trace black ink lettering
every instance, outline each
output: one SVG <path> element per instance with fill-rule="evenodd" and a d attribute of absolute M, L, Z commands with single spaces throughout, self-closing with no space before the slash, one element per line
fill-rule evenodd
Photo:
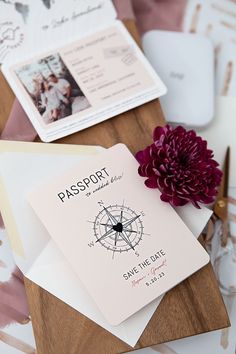
<path fill-rule="evenodd" d="M 74 195 L 80 194 L 79 193 L 79 191 L 77 187 L 75 186 L 77 185 L 72 185 L 70 188 L 72 192 L 73 190 Z"/>
<path fill-rule="evenodd" d="M 77 185 L 80 191 L 84 191 L 86 188 L 80 180 L 78 183 L 77 181 Z"/>
<path fill-rule="evenodd" d="M 107 176 L 109 176 L 108 172 L 107 172 L 105 167 L 100 170 L 103 171 L 104 171 Z"/>
<path fill-rule="evenodd" d="M 61 193 L 58 193 L 58 196 L 63 203 L 64 203 L 65 194 L 63 192 L 59 192 Z"/>

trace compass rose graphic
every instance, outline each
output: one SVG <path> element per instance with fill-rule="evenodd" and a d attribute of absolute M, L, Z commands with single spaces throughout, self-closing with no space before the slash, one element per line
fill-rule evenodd
<path fill-rule="evenodd" d="M 142 223 L 141 218 L 145 214 L 142 212 L 138 213 L 129 207 L 122 204 L 117 204 L 106 206 L 102 201 L 98 203 L 101 208 L 101 210 L 98 214 L 93 222 L 94 226 L 93 228 L 94 232 L 95 240 L 95 244 L 99 244 L 104 247 L 109 251 L 113 251 L 113 258 L 116 252 L 117 253 L 132 251 L 138 256 L 138 252 L 136 251 L 136 247 L 140 242 L 144 234 L 143 230 L 144 228 Z"/>

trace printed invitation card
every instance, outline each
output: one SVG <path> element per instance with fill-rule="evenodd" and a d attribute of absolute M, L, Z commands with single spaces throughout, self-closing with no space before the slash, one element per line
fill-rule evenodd
<path fill-rule="evenodd" d="M 159 192 L 146 188 L 141 177 L 137 174 L 138 163 L 125 145 L 119 144 L 96 156 L 83 161 L 78 166 L 68 170 L 63 174 L 31 191 L 28 197 L 30 204 L 96 303 L 102 314 L 111 325 L 118 325 L 140 309 L 206 264 L 209 260 L 208 255 L 181 219 L 170 205 L 159 200 Z"/>
<path fill-rule="evenodd" d="M 24 0 L 2 0 L 0 3 L 0 65 L 9 61 L 13 62 L 23 56 L 27 53 L 29 58 L 42 50 L 44 51 L 54 46 L 61 46 L 65 44 L 78 38 L 78 34 L 84 33 L 89 30 L 96 28 L 98 24 L 114 21 L 117 15 L 115 8 L 111 0 L 68 0 L 64 1 L 58 0 L 42 0 L 38 1 Z"/>
<path fill-rule="evenodd" d="M 112 23 L 92 34 L 83 37 L 65 46 L 57 48 L 15 65 L 7 63 L 3 64 L 3 71 L 8 81 L 42 140 L 48 142 L 88 127 L 161 96 L 166 92 L 166 88 L 137 45 L 123 24 L 115 19 Z"/>

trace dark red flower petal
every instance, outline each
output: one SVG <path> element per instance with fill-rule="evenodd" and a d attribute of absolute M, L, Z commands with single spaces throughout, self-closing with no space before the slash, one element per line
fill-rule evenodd
<path fill-rule="evenodd" d="M 157 179 L 155 177 L 151 177 L 145 180 L 145 185 L 150 188 L 157 188 Z"/>
<path fill-rule="evenodd" d="M 213 158 L 213 152 L 207 148 L 207 142 L 197 135 L 194 130 L 187 131 L 181 125 L 174 129 L 169 125 L 162 127 L 156 127 L 153 133 L 153 144 L 135 154 L 140 165 L 138 171 L 141 176 L 148 177 L 145 182 L 146 186 L 150 188 L 158 188 L 161 192 L 161 200 L 176 206 L 184 205 L 189 202 L 199 208 L 199 203 L 211 203 L 217 194 L 217 188 L 221 182 L 222 174 L 218 167 L 218 163 Z"/>

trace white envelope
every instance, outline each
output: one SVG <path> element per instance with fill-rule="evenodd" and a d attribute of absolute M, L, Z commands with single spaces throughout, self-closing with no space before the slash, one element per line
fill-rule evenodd
<path fill-rule="evenodd" d="M 214 155 L 216 160 L 223 166 L 227 146 L 230 146 L 231 157 L 230 162 L 230 172 L 229 187 L 236 187 L 236 141 L 235 136 L 236 118 L 236 97 L 225 97 L 221 96 L 217 97 L 216 104 L 216 115 L 211 124 L 205 129 L 199 132 L 202 137 L 208 141 L 208 147 L 214 151 Z"/>
<path fill-rule="evenodd" d="M 131 346 L 135 345 L 163 297 L 157 299 L 118 326 L 111 326 L 105 320 L 96 305 L 87 293 L 80 281 L 35 214 L 26 200 L 26 195 L 38 185 L 76 164 L 89 155 L 98 153 L 103 148 L 87 146 L 48 144 L 0 141 L 0 197 L 1 209 L 4 221 L 11 243 L 16 263 L 24 274 L 28 278 L 101 326 Z M 192 206 L 187 206 L 177 210 L 181 217 L 197 238 L 212 213 L 207 208 L 197 209 Z"/>

